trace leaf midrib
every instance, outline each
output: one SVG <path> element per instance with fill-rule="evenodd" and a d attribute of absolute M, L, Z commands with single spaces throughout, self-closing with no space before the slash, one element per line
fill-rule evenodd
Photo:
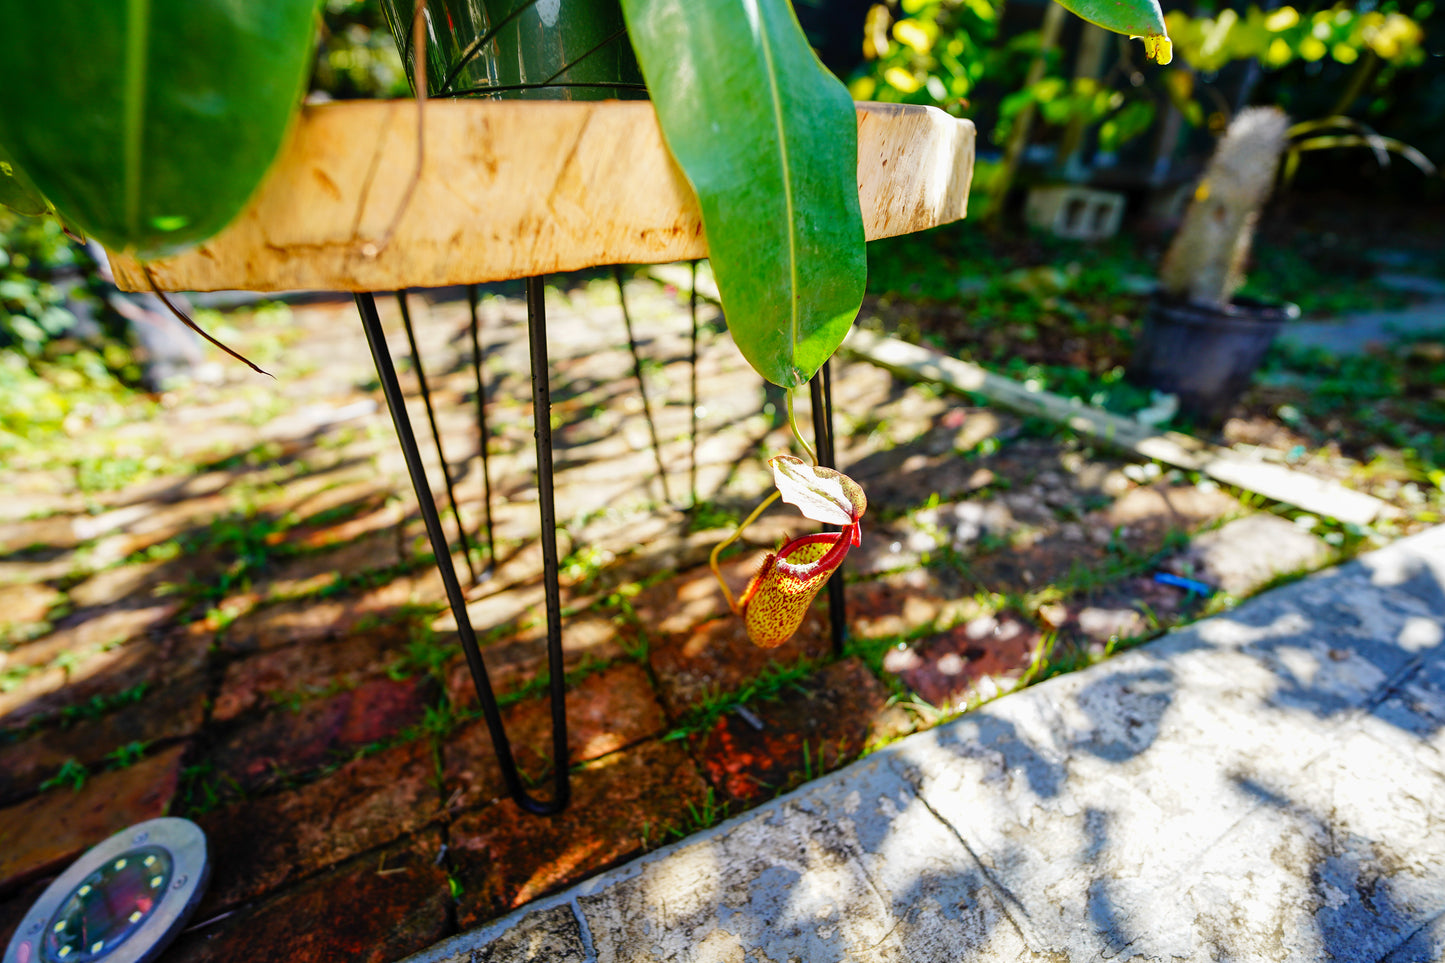
<path fill-rule="evenodd" d="M 788 294 L 789 316 L 789 341 L 788 345 L 790 374 L 796 371 L 795 355 L 799 337 L 798 299 L 797 294 L 799 285 L 796 228 L 790 161 L 780 90 L 764 14 L 760 7 L 755 7 L 758 13 L 759 39 L 766 68 L 766 77 L 773 108 L 773 119 L 777 135 L 782 167 L 783 189 L 786 217 L 790 287 Z"/>
<path fill-rule="evenodd" d="M 144 120 L 144 103 L 149 41 L 150 0 L 127 0 L 125 71 L 123 94 L 123 206 L 126 225 L 132 236 L 139 232 L 141 180 L 142 131 Z"/>

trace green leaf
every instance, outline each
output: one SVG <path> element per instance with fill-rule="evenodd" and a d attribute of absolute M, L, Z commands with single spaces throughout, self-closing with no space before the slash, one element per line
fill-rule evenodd
<path fill-rule="evenodd" d="M 113 248 L 147 258 L 171 253 L 212 236 L 238 214 L 273 160 L 299 101 L 310 64 L 317 0 L 111 0 L 98 3 L 10 4 L 0 38 L 0 140 L 62 217 Z"/>
<path fill-rule="evenodd" d="M 0 145 L 0 204 L 22 215 L 35 216 L 43 214 L 50 210 L 50 206 L 21 168 L 16 165 L 4 147 Z"/>
<path fill-rule="evenodd" d="M 1088 22 L 1117 33 L 1144 38 L 1146 54 L 1161 64 L 1168 64 L 1172 58 L 1171 47 L 1159 0 L 1056 0 L 1066 9 Z"/>
<path fill-rule="evenodd" d="M 857 190 L 857 133 L 855 108 L 844 86 L 823 68 L 809 47 L 787 0 L 622 0 L 628 28 L 670 150 L 699 197 L 712 264 L 730 331 L 743 355 L 764 378 L 786 388 L 805 383 L 842 342 L 861 304 L 866 278 L 865 241 Z"/>

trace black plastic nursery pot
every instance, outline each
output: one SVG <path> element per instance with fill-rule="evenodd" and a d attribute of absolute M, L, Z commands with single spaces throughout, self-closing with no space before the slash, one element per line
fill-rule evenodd
<path fill-rule="evenodd" d="M 639 99 L 645 97 L 643 79 L 626 32 L 619 0 L 425 0 L 428 96 L 499 96 L 511 99 L 561 99 L 574 100 Z M 399 48 L 409 80 L 414 83 L 411 36 L 414 0 L 382 0 L 382 7 Z"/>
<path fill-rule="evenodd" d="M 1151 299 L 1128 372 L 1134 383 L 1178 396 L 1180 411 L 1198 422 L 1211 425 L 1220 423 L 1245 390 L 1284 323 L 1300 316 L 1299 306 L 1285 302 L 1268 303 L 1240 297 L 1223 309 L 1172 298 L 1156 293 Z"/>

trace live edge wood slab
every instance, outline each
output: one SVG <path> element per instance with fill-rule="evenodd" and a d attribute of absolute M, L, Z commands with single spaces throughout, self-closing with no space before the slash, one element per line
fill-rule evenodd
<path fill-rule="evenodd" d="M 397 217 L 416 170 L 417 108 L 412 101 L 349 102 L 305 107 L 266 181 L 237 220 L 211 241 L 187 253 L 148 263 L 155 282 L 162 290 L 303 290 L 376 291 L 494 281 L 607 264 L 664 262 L 707 256 L 697 199 L 665 147 L 652 105 L 647 102 L 539 102 L 451 100 L 428 102 L 425 109 L 425 156 L 413 196 Z M 974 126 L 934 108 L 859 103 L 858 184 L 868 239 L 914 232 L 964 218 L 974 159 Z M 113 273 L 123 290 L 151 288 L 135 259 L 112 252 Z"/>

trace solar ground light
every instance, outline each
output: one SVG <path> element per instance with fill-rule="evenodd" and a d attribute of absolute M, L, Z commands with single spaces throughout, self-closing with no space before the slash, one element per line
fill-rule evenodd
<path fill-rule="evenodd" d="M 98 844 L 76 861 L 47 888 L 23 919 L 7 949 L 2 963 L 141 963 L 155 959 L 177 935 L 200 901 L 210 872 L 204 835 L 194 823 L 180 818 L 158 818 L 129 827 Z"/>

